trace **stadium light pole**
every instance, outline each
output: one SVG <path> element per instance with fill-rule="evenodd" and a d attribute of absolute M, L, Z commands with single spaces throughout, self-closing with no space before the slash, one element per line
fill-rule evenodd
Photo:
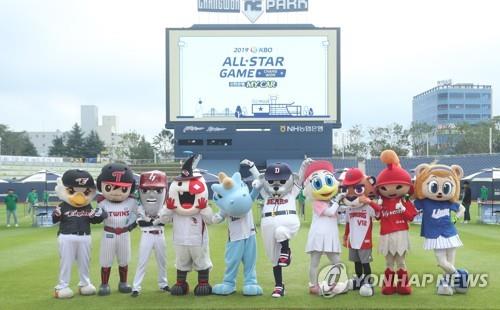
<path fill-rule="evenodd" d="M 492 129 L 490 126 L 489 131 L 489 154 L 492 154 Z"/>
<path fill-rule="evenodd" d="M 426 139 L 426 155 L 428 158 L 429 154 L 429 134 L 427 134 Z"/>

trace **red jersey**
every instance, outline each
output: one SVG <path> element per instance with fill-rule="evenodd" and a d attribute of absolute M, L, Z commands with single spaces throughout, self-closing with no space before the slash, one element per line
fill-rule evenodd
<path fill-rule="evenodd" d="M 346 210 L 346 224 L 344 236 L 344 242 L 346 247 L 354 249 L 372 249 L 372 217 L 375 217 L 375 212 L 381 207 L 377 206 L 375 207 L 367 204 L 357 208 L 348 207 Z"/>
<path fill-rule="evenodd" d="M 380 235 L 384 235 L 395 232 L 409 229 L 408 223 L 412 221 L 417 214 L 417 210 L 411 201 L 401 199 L 400 197 L 396 198 L 390 198 L 382 197 L 382 209 L 378 212 L 377 217 L 380 221 Z M 398 204 L 402 204 L 405 208 L 404 211 L 396 207 Z"/>

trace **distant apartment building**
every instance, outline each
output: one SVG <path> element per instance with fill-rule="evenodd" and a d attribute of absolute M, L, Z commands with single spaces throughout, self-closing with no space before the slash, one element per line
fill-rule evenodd
<path fill-rule="evenodd" d="M 62 131 L 56 130 L 58 131 L 50 132 L 27 132 L 29 138 L 35 147 L 40 157 L 41 156 L 49 156 L 49 149 L 51 145 L 52 147 L 52 142 L 55 138 L 60 137 L 64 134 L 63 133 Z"/>
<path fill-rule="evenodd" d="M 106 146 L 110 146 L 118 143 L 117 138 L 119 136 L 117 133 L 117 120 L 116 116 L 112 115 L 105 115 L 103 116 L 102 117 L 102 124 L 98 126 L 97 131 L 97 133 L 100 139 L 104 142 Z"/>
<path fill-rule="evenodd" d="M 82 130 L 85 134 L 89 134 L 92 131 L 97 131 L 98 127 L 98 110 L 97 106 L 93 105 L 81 105 L 81 121 L 80 125 Z"/>
<path fill-rule="evenodd" d="M 490 120 L 492 117 L 492 90 L 491 85 L 477 85 L 470 83 L 459 83 L 453 84 L 451 80 L 439 81 L 437 86 L 419 94 L 413 97 L 413 106 L 412 121 L 415 123 L 425 123 L 435 126 L 438 134 L 429 141 L 433 144 L 437 144 L 445 147 L 449 144 L 450 138 L 453 134 L 453 129 L 456 124 L 465 123 L 473 124 L 478 122 Z"/>

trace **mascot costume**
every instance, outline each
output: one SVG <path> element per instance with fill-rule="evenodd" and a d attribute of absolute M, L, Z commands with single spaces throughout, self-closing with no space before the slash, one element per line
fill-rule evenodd
<path fill-rule="evenodd" d="M 391 150 L 386 150 L 381 153 L 380 160 L 388 166 L 380 172 L 377 178 L 376 188 L 382 200 L 382 208 L 377 218 L 380 220 L 380 229 L 379 252 L 385 256 L 386 264 L 386 268 L 383 281 L 382 294 L 389 295 L 396 293 L 404 295 L 411 294 L 411 287 L 409 283 L 409 277 L 406 266 L 405 257 L 410 248 L 409 224 L 417 214 L 415 207 L 412 202 L 408 199 L 408 194 L 413 194 L 413 187 L 410 174 L 401 168 L 399 159 L 396 153 Z M 398 269 L 396 273 L 394 269 L 395 264 Z"/>
<path fill-rule="evenodd" d="M 57 184 L 55 190 L 59 198 L 62 202 L 54 211 L 52 215 L 53 223 L 59 223 L 58 237 L 60 260 L 60 267 L 59 282 L 55 289 L 54 296 L 57 298 L 72 298 L 73 292 L 69 286 L 71 274 L 71 268 L 74 261 L 78 263 L 79 274 L 80 278 L 79 285 L 79 293 L 82 295 L 92 295 L 96 293 L 96 289 L 91 283 L 89 277 L 89 268 L 91 248 L 90 223 L 101 223 L 107 214 L 100 208 L 93 210 L 90 204 L 96 193 L 96 188 L 93 177 L 86 171 L 77 169 L 66 171 L 61 178 L 57 178 Z"/>
<path fill-rule="evenodd" d="M 334 176 L 334 168 L 331 162 L 323 160 L 316 160 L 310 162 L 305 169 L 303 178 L 304 186 L 303 192 L 306 198 L 312 203 L 313 215 L 306 246 L 306 252 L 310 255 L 311 259 L 309 271 L 309 292 L 316 295 L 321 293 L 318 281 L 318 270 L 321 257 L 324 253 L 332 265 L 340 263 L 341 246 L 339 241 L 339 237 L 337 219 L 337 213 L 339 206 L 338 202 L 333 199 L 338 192 L 339 183 Z M 332 294 L 338 294 L 346 291 L 347 287 L 346 283 L 328 283 L 334 286 Z"/>
<path fill-rule="evenodd" d="M 262 295 L 262 288 L 258 285 L 256 275 L 256 239 L 255 235 L 256 231 L 251 208 L 253 204 L 253 200 L 258 196 L 258 191 L 254 189 L 250 194 L 248 187 L 242 180 L 239 172 L 234 173 L 232 177 L 228 177 L 225 173 L 221 172 L 219 175 L 220 184 L 214 184 L 210 187 L 214 193 L 213 199 L 221 211 L 214 215 L 214 222 L 219 223 L 227 219 L 228 225 L 228 241 L 226 245 L 225 258 L 226 268 L 223 283 L 213 286 L 213 293 L 219 295 L 228 295 L 234 293 L 236 289 L 236 278 L 241 261 L 243 264 L 244 278 L 243 295 L 249 296 Z"/>
<path fill-rule="evenodd" d="M 127 284 L 128 265 L 130 261 L 130 256 L 131 248 L 129 231 L 135 227 L 136 213 L 138 208 L 136 199 L 130 195 L 134 194 L 135 186 L 135 182 L 132 171 L 128 166 L 118 163 L 106 164 L 102 169 L 97 179 L 97 188 L 101 193 L 103 198 L 97 205 L 109 214 L 104 223 L 104 231 L 101 243 L 100 253 L 101 275 L 101 285 L 99 289 L 98 295 L 102 296 L 109 295 L 111 291 L 108 283 L 113 262 L 116 256 L 118 262 L 119 270 L 119 277 L 120 281 L 118 287 L 119 292 L 124 293 L 130 293 L 133 289 Z"/>
<path fill-rule="evenodd" d="M 450 166 L 437 164 L 422 164 L 416 167 L 415 196 L 415 207 L 423 212 L 421 230 L 421 236 L 425 238 L 424 249 L 429 250 L 433 250 L 439 266 L 443 269 L 445 275 L 438 285 L 437 292 L 440 295 L 453 295 L 454 292 L 461 293 L 466 293 L 468 286 L 468 272 L 463 269 L 459 269 L 455 268 L 455 260 L 456 248 L 463 246 L 451 217 L 451 211 L 455 211 L 458 218 L 463 216 L 465 208 L 457 202 L 460 194 L 460 180 L 463 176 L 463 171 L 461 167 L 457 165 Z"/>
<path fill-rule="evenodd" d="M 157 170 L 140 173 L 139 196 L 141 204 L 138 209 L 138 218 L 137 222 L 142 233 L 139 248 L 139 258 L 136 272 L 133 283 L 132 297 L 137 297 L 141 290 L 141 284 L 145 274 L 148 261 L 152 250 L 154 249 L 158 270 L 158 285 L 161 291 L 170 291 L 168 284 L 166 273 L 166 249 L 163 224 L 153 225 L 153 222 L 159 218 L 159 214 L 165 202 L 167 186 L 167 178 L 165 173 Z"/>
<path fill-rule="evenodd" d="M 260 174 L 254 164 L 246 160 L 242 162 L 250 163 L 250 171 L 255 179 L 253 185 L 255 189 L 260 191 L 260 195 L 263 197 L 264 203 L 262 210 L 261 228 L 266 254 L 273 265 L 273 273 L 275 281 L 275 287 L 272 293 L 272 297 L 278 298 L 284 296 L 285 292 L 285 287 L 282 280 L 282 267 L 286 267 L 290 265 L 291 261 L 291 251 L 289 245 L 289 240 L 296 235 L 300 227 L 300 221 L 297 215 L 296 208 L 296 198 L 300 191 L 302 183 L 299 176 L 303 174 L 303 167 L 311 160 L 309 159 L 302 163 L 299 174 L 293 174 L 289 166 L 285 163 L 275 163 L 268 166 L 264 174 Z"/>
<path fill-rule="evenodd" d="M 196 167 L 195 160 L 198 161 L 199 157 L 195 156 L 191 156 L 183 165 L 180 176 L 175 177 L 169 188 L 167 203 L 167 208 L 163 208 L 160 214 L 159 222 L 164 223 L 173 222 L 173 239 L 176 256 L 176 260 L 177 278 L 176 283 L 171 289 L 171 295 L 186 295 L 189 291 L 189 286 L 186 281 L 187 273 L 193 269 L 198 272 L 198 284 L 194 290 L 194 294 L 198 296 L 210 295 L 212 292 L 212 288 L 209 283 L 209 272 L 212 267 L 209 250 L 209 237 L 207 228 L 207 224 L 211 224 L 213 220 L 213 214 L 211 209 L 208 205 L 208 190 L 204 179 L 199 172 L 193 172 L 193 168 Z"/>
<path fill-rule="evenodd" d="M 367 186 L 375 186 L 375 178 L 371 176 L 366 176 L 359 168 L 351 168 L 347 170 L 341 186 L 342 193 L 340 195 L 339 201 L 343 201 L 346 206 L 346 224 L 344 238 L 344 244 L 349 250 L 349 260 L 355 263 L 355 268 L 356 278 L 351 281 L 352 289 L 359 290 L 360 296 L 372 296 L 374 292 L 371 276 L 371 270 L 370 263 L 372 260 L 372 218 L 375 218 L 380 209 L 378 205 L 374 203 L 370 204 L 370 199 L 365 194 Z"/>

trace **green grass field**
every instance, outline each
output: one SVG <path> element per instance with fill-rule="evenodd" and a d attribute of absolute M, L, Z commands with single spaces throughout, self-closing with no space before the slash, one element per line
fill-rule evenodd
<path fill-rule="evenodd" d="M 18 213 L 21 218 L 20 228 L 5 228 L 5 207 L 0 204 L 0 309 L 144 309 L 177 308 L 231 309 L 238 308 L 305 308 L 309 309 L 328 308 L 500 308 L 500 269 L 498 263 L 500 259 L 500 227 L 495 225 L 490 226 L 473 223 L 469 224 L 457 224 L 464 246 L 457 251 L 457 266 L 466 268 L 472 273 L 488 273 L 488 287 L 470 289 L 468 294 L 449 297 L 436 296 L 434 285 L 414 289 L 411 296 L 382 296 L 378 287 L 374 297 L 364 298 L 353 292 L 330 299 L 309 295 L 307 290 L 309 257 L 304 251 L 309 225 L 310 215 L 307 216 L 298 235 L 291 243 L 294 256 L 292 265 L 283 271 L 287 290 L 286 298 L 276 299 L 270 297 L 274 283 L 270 264 L 264 254 L 261 239 L 258 234 L 258 279 L 266 294 L 258 297 L 243 297 L 240 292 L 227 297 L 219 296 L 197 297 L 193 295 L 175 297 L 157 290 L 156 277 L 156 264 L 152 255 L 140 297 L 134 298 L 116 292 L 118 277 L 117 267 L 113 268 L 111 277 L 112 295 L 107 297 L 89 296 L 85 297 L 77 295 L 69 300 L 58 300 L 52 297 L 53 288 L 57 282 L 59 261 L 56 236 L 57 228 L 32 228 L 29 217 L 23 217 L 23 206 L 19 207 Z M 423 239 L 419 236 L 420 226 L 411 225 L 412 251 L 407 260 L 410 272 L 439 274 L 440 270 L 436 265 L 433 252 L 422 250 Z M 209 226 L 211 255 L 214 266 L 211 273 L 211 284 L 222 281 L 224 269 L 224 248 L 227 237 L 227 224 Z M 91 278 L 96 288 L 100 281 L 98 258 L 102 226 L 97 224 L 93 228 L 93 247 L 91 269 Z M 168 276 L 171 285 L 175 282 L 174 254 L 171 239 L 171 229 L 167 226 Z M 135 229 L 132 234 L 132 259 L 129 269 L 129 283 L 133 279 L 137 261 L 140 232 Z M 384 258 L 374 251 L 373 273 L 381 274 L 385 268 Z M 72 277 L 72 289 L 76 289 L 78 278 L 75 265 Z M 348 268 L 353 268 L 351 263 L 347 261 L 347 251 L 343 251 L 342 257 Z M 190 273 L 188 280 L 193 289 L 195 284 L 195 273 Z M 376 246 L 378 238 L 378 223 L 374 228 L 374 240 Z M 477 212 L 474 205 L 471 212 L 474 219 Z M 237 288 L 241 289 L 241 277 Z M 338 229 L 344 230 L 341 224 Z"/>

